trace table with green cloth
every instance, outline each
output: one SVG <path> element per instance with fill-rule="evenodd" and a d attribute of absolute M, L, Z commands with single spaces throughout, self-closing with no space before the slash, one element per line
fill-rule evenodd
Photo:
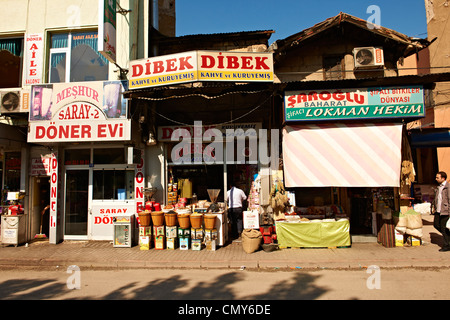
<path fill-rule="evenodd" d="M 351 246 L 350 230 L 350 225 L 349 220 L 344 220 L 336 221 L 304 222 L 297 222 L 293 223 L 287 222 L 276 222 L 276 233 L 279 246 L 284 247 L 332 247 Z"/>

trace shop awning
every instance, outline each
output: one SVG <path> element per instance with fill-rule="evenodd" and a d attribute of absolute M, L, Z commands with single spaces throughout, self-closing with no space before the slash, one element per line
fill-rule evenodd
<path fill-rule="evenodd" d="M 418 132 L 411 132 L 411 147 L 418 148 L 428 148 L 437 147 L 435 148 L 444 147 L 450 147 L 450 130 L 446 129 L 432 129 L 430 130 L 426 130 Z"/>
<path fill-rule="evenodd" d="M 318 124 L 286 126 L 283 130 L 283 157 L 285 181 L 285 187 L 321 187 L 325 186 L 348 187 L 398 187 L 400 179 L 402 134 L 402 124 L 389 123 L 381 124 L 368 123 L 362 124 L 339 124 Z"/>

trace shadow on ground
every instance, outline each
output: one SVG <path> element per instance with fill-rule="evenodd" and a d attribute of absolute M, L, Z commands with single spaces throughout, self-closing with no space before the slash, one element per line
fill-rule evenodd
<path fill-rule="evenodd" d="M 121 287 L 102 297 L 92 297 L 72 298 L 70 299 L 97 300 L 233 300 L 237 299 L 252 300 L 287 300 L 300 299 L 313 300 L 325 293 L 328 289 L 315 285 L 316 280 L 321 276 L 302 272 L 278 282 L 273 285 L 264 293 L 251 294 L 246 296 L 236 294 L 234 286 L 245 278 L 244 273 L 230 272 L 211 279 L 199 282 L 188 290 L 189 280 L 178 274 L 169 278 L 158 278 L 143 285 L 142 282 L 130 282 L 125 286 Z M 52 279 L 41 279 L 37 280 L 27 279 L 17 279 L 0 282 L 0 300 L 30 300 L 67 299 L 68 288 L 65 284 Z"/>

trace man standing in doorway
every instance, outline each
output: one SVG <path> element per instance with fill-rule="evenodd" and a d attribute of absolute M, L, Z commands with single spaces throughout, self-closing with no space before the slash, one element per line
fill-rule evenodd
<path fill-rule="evenodd" d="M 231 235 L 232 239 L 238 239 L 243 230 L 243 203 L 247 198 L 244 192 L 232 184 L 229 189 L 227 193 L 228 205 L 228 213 L 230 217 L 231 221 Z"/>
<path fill-rule="evenodd" d="M 449 218 L 450 194 L 450 184 L 446 181 L 447 177 L 447 173 L 441 171 L 436 174 L 436 180 L 439 185 L 436 190 L 435 197 L 433 204 L 434 210 L 434 226 L 443 236 L 443 246 L 439 251 L 443 252 L 450 251 L 450 230 L 445 227 Z"/>

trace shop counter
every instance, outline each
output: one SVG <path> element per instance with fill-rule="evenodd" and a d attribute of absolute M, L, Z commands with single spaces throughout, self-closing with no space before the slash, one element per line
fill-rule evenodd
<path fill-rule="evenodd" d="M 351 246 L 350 227 L 349 220 L 344 219 L 336 221 L 304 222 L 276 222 L 276 231 L 279 247 L 332 247 Z"/>

